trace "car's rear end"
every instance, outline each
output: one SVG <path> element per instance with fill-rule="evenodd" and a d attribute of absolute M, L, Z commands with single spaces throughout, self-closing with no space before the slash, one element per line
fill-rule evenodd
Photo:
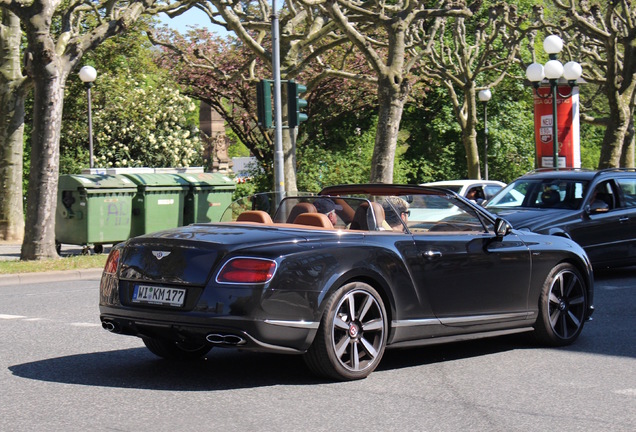
<path fill-rule="evenodd" d="M 307 348 L 309 337 L 315 330 L 315 302 L 309 302 L 309 297 L 318 293 L 300 295 L 289 291 L 271 289 L 272 281 L 283 260 L 281 252 L 288 248 L 301 252 L 307 243 L 298 231 L 250 227 L 249 224 L 219 224 L 202 226 L 192 226 L 134 238 L 113 248 L 106 264 L 100 287 L 100 317 L 104 328 L 112 332 L 137 336 L 146 340 L 159 340 L 191 346 L 239 346 L 244 348 L 282 352 L 300 352 Z M 307 284 L 305 290 L 310 292 L 314 289 Z"/>

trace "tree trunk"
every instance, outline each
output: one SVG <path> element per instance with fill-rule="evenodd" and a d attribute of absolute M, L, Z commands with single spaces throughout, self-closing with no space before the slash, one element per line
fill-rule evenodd
<path fill-rule="evenodd" d="M 404 85 L 400 86 L 396 86 L 392 84 L 392 77 L 381 77 L 378 83 L 378 96 L 379 108 L 378 121 L 375 144 L 372 161 L 370 181 L 374 183 L 393 183 L 393 169 L 399 129 L 405 101 L 410 90 Z"/>
<path fill-rule="evenodd" d="M 59 162 L 59 138 L 61 126 L 64 90 L 64 85 L 67 75 L 66 68 L 47 64 L 39 64 L 35 56 L 33 65 L 34 75 L 34 86 L 33 130 L 31 140 L 31 163 L 29 180 L 25 235 L 21 253 L 21 260 L 31 260 L 53 258 L 58 257 L 55 247 L 55 214 L 57 203 L 57 197 Z M 50 63 L 61 60 L 51 59 Z"/>
<path fill-rule="evenodd" d="M 477 133 L 476 129 L 477 119 L 476 101 L 474 84 L 471 80 L 471 84 L 464 89 L 464 104 L 466 111 L 466 120 L 462 128 L 462 140 L 466 153 L 468 179 L 481 179 L 479 151 L 477 143 Z"/>
<path fill-rule="evenodd" d="M 620 164 L 620 166 L 625 167 L 636 167 L 635 163 L 636 137 L 636 131 L 635 131 L 633 115 L 631 115 L 629 124 L 628 131 L 623 144 L 623 149 Z"/>
<path fill-rule="evenodd" d="M 285 191 L 288 196 L 292 196 L 297 195 L 296 161 L 296 140 L 298 129 L 295 128 L 283 130 L 283 141 L 284 165 L 285 187 Z"/>
<path fill-rule="evenodd" d="M 22 241 L 24 236 L 24 219 L 22 186 L 23 166 L 23 152 L 24 144 L 23 139 L 24 125 L 25 79 L 21 72 L 20 52 L 21 32 L 19 17 L 3 8 L 2 13 L 2 23 L 0 39 L 0 170 L 0 240 Z"/>
<path fill-rule="evenodd" d="M 629 145 L 625 145 L 626 138 L 629 141 L 630 125 L 632 121 L 631 100 L 633 91 L 630 87 L 630 91 L 624 91 L 622 94 L 617 91 L 608 94 L 609 116 L 609 120 L 605 132 L 602 144 L 598 169 L 620 167 L 624 151 L 627 151 Z"/>

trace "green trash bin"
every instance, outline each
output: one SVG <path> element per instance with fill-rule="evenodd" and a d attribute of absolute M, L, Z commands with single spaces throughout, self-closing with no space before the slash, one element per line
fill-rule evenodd
<path fill-rule="evenodd" d="M 89 245 L 95 245 L 95 252 L 100 253 L 103 249 L 103 244 L 111 244 L 126 240 L 131 236 L 131 222 L 132 200 L 138 188 L 127 178 L 120 175 L 93 175 L 63 175 L 59 177 L 57 201 L 55 233 L 57 250 L 63 244 L 83 245 L 86 254 Z"/>
<path fill-rule="evenodd" d="M 178 174 L 190 184 L 190 191 L 186 200 L 184 212 L 184 224 L 214 222 L 220 221 L 223 213 L 232 201 L 232 196 L 236 188 L 235 182 L 229 176 L 219 173 L 187 173 L 185 174 Z"/>
<path fill-rule="evenodd" d="M 183 226 L 183 218 L 186 195 L 189 191 L 189 183 L 176 174 L 140 173 L 138 174 L 122 174 L 137 185 L 137 192 L 132 203 L 132 236 L 136 236 L 157 231 Z"/>

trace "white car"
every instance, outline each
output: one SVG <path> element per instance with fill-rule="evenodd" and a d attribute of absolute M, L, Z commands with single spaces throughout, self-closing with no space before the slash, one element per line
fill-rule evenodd
<path fill-rule="evenodd" d="M 491 180 L 450 180 L 448 181 L 444 181 L 432 182 L 421 184 L 423 186 L 430 186 L 448 189 L 460 195 L 468 198 L 479 204 L 490 199 L 500 190 L 507 185 L 503 182 Z"/>

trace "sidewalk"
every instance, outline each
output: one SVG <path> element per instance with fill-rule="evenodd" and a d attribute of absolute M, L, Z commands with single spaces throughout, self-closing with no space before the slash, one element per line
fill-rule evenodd
<path fill-rule="evenodd" d="M 52 282 L 68 280 L 100 280 L 103 268 L 96 268 L 94 269 L 87 269 L 60 271 L 55 271 L 40 273 L 25 273 L 0 275 L 0 286 Z M 0 242 L 0 261 L 13 260 L 19 260 L 21 247 L 21 243 Z M 61 256 L 81 255 L 82 251 L 82 247 L 77 245 L 68 245 L 62 244 Z M 104 255 L 110 251 L 110 247 L 104 247 Z"/>

